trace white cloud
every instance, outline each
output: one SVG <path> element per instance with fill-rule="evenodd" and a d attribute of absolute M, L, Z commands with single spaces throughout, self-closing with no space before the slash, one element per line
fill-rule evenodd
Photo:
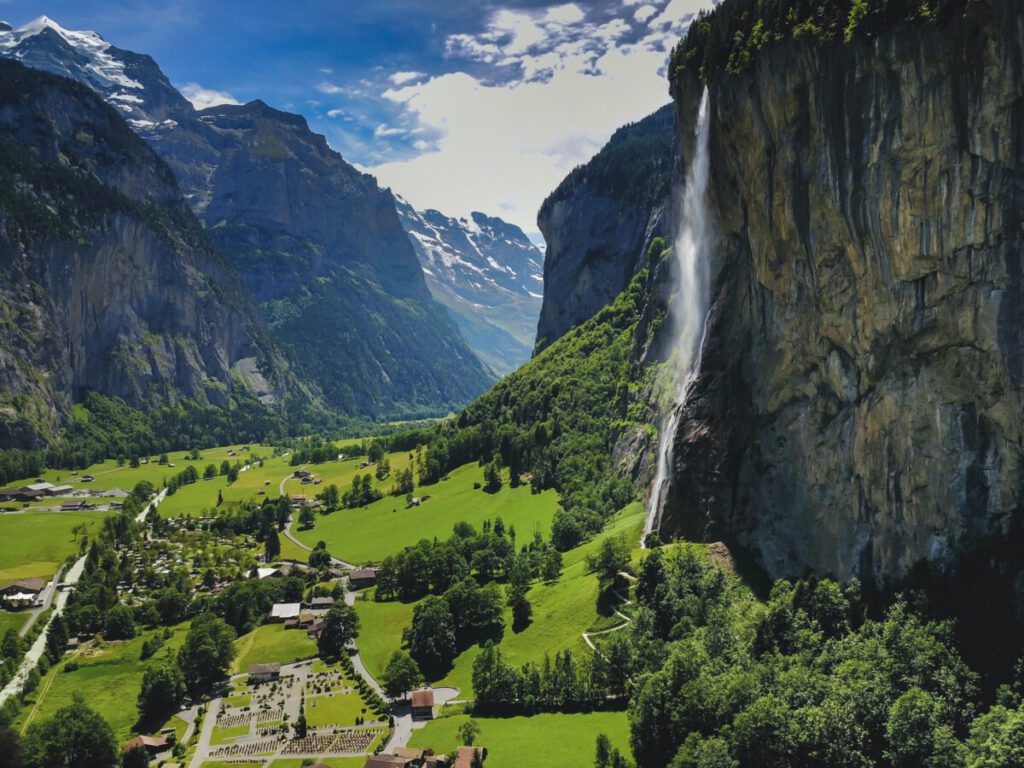
<path fill-rule="evenodd" d="M 379 124 L 374 131 L 374 136 L 379 139 L 382 138 L 404 135 L 408 132 L 404 129 L 399 127 L 390 127 L 385 124 Z"/>
<path fill-rule="evenodd" d="M 405 111 L 400 125 L 414 125 L 433 140 L 413 142 L 417 156 L 368 168 L 385 185 L 394 188 L 417 207 L 435 207 L 451 215 L 467 215 L 471 210 L 496 211 L 528 231 L 534 231 L 538 206 L 573 167 L 588 160 L 620 125 L 642 118 L 670 101 L 665 74 L 667 55 L 695 9 L 712 6 L 712 0 L 626 2 L 637 9 L 621 18 L 600 24 L 586 20 L 578 4 L 561 5 L 542 13 L 502 10 L 495 13 L 482 34 L 449 36 L 445 46 L 450 60 L 462 58 L 489 66 L 490 78 L 459 70 L 417 82 L 396 83 L 382 95 Z M 375 133 L 378 138 L 416 132 L 380 125 Z"/>
<path fill-rule="evenodd" d="M 317 90 L 324 94 L 333 95 L 342 94 L 346 92 L 346 89 L 342 87 L 326 81 L 322 81 L 316 86 Z"/>
<path fill-rule="evenodd" d="M 184 83 L 180 90 L 184 97 L 190 101 L 196 109 L 200 110 L 215 106 L 226 104 L 239 104 L 240 102 L 227 92 L 205 88 L 194 82 Z"/>
<path fill-rule="evenodd" d="M 389 78 L 390 82 L 396 85 L 401 85 L 414 80 L 424 77 L 424 73 L 413 71 L 400 71 L 392 74 Z"/>
<path fill-rule="evenodd" d="M 654 6 L 650 5 L 642 5 L 634 12 L 633 17 L 636 21 L 643 23 L 658 13 L 658 9 Z"/>

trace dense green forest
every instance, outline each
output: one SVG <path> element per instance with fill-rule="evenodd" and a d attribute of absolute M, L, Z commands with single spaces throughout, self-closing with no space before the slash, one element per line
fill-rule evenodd
<path fill-rule="evenodd" d="M 931 23 L 945 19 L 971 5 L 982 5 L 984 0 L 727 0 L 708 12 L 701 12 L 673 53 L 671 67 L 673 78 L 688 69 L 695 69 L 706 82 L 724 73 L 737 74 L 749 68 L 756 53 L 764 47 L 787 40 L 801 40 L 822 44 L 838 44 L 871 37 L 902 23 Z"/>
<path fill-rule="evenodd" d="M 527 480 L 535 490 L 558 489 L 561 505 L 553 524 L 552 541 L 560 550 L 571 548 L 602 528 L 605 519 L 633 499 L 635 492 L 631 482 L 613 470 L 611 452 L 616 435 L 625 427 L 642 427 L 646 415 L 630 410 L 631 395 L 646 382 L 646 371 L 632 359 L 634 343 L 643 312 L 649 273 L 645 268 L 616 301 L 588 321 L 575 328 L 462 411 L 456 418 L 442 422 L 433 431 L 395 438 L 393 450 L 410 441 L 429 442 L 419 477 L 422 483 L 434 483 L 451 470 L 470 461 L 507 466 L 513 486 Z M 663 245 L 659 239 L 652 247 L 652 253 L 660 254 Z"/>

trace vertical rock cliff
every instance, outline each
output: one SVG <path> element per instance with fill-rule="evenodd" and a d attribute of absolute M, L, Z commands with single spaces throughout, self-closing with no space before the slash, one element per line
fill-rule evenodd
<path fill-rule="evenodd" d="M 1017 536 L 1024 489 L 1024 340 L 1022 336 L 1024 246 L 1021 211 L 1024 190 L 1024 18 L 1011 1 L 993 0 L 927 23 L 900 26 L 848 44 L 778 43 L 759 52 L 745 72 L 712 76 L 712 207 L 718 220 L 713 303 L 702 371 L 677 433 L 673 487 L 666 504 L 665 530 L 693 536 L 731 537 L 754 550 L 771 576 L 818 573 L 879 579 L 903 578 L 921 561 L 949 571 L 966 552 Z M 674 82 L 680 144 L 688 144 L 702 85 L 689 67 Z"/>
<path fill-rule="evenodd" d="M 673 138 L 674 117 L 670 104 L 648 117 L 619 129 L 595 157 L 569 174 L 543 204 L 538 215 L 538 224 L 547 244 L 544 268 L 544 296 L 537 328 L 536 347 L 538 351 L 562 336 L 566 331 L 592 317 L 624 291 L 644 263 L 646 248 L 653 237 L 666 235 L 670 229 L 672 180 L 676 162 Z"/>
<path fill-rule="evenodd" d="M 237 276 L 210 246 L 194 216 L 183 201 L 172 171 L 92 91 L 75 82 L 0 60 L 0 373 L 0 447 L 31 446 L 50 439 L 74 402 L 88 389 L 119 397 L 136 406 L 164 403 L 183 397 L 224 405 L 237 381 L 243 381 L 266 402 L 273 401 L 281 363 L 249 309 Z"/>

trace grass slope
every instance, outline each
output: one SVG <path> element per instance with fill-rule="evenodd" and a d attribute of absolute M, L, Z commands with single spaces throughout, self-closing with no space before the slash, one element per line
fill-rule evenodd
<path fill-rule="evenodd" d="M 326 542 L 331 553 L 350 562 L 361 563 L 379 560 L 423 539 L 448 538 L 456 521 L 466 521 L 478 528 L 484 520 L 500 516 L 507 526 L 514 525 L 521 539 L 531 536 L 535 528 L 548 535 L 558 502 L 555 491 L 533 494 L 527 485 L 513 489 L 507 486 L 494 495 L 472 487 L 475 483 L 483 484 L 483 469 L 474 463 L 465 465 L 451 472 L 449 478 L 431 486 L 417 487 L 416 496 L 430 496 L 420 507 L 407 507 L 405 499 L 388 496 L 363 508 L 337 511 L 329 515 L 318 517 L 314 529 L 296 532 L 296 537 L 311 547 L 321 540 Z M 386 479 L 381 485 L 390 488 L 391 481 Z"/>
<path fill-rule="evenodd" d="M 86 702 L 110 724 L 119 741 L 127 740 L 137 719 L 136 703 L 146 667 L 176 651 L 184 641 L 188 626 L 188 622 L 172 627 L 173 635 L 153 658 L 144 661 L 140 659 L 141 648 L 145 639 L 163 630 L 145 632 L 130 641 L 106 642 L 99 648 L 84 650 L 68 656 L 52 668 L 35 692 L 29 695 L 15 724 L 23 731 L 32 722 L 51 716 L 59 709 L 71 704 L 76 693 L 82 695 Z M 80 664 L 79 669 L 65 672 L 67 664 L 72 658 Z"/>
<path fill-rule="evenodd" d="M 598 583 L 596 575 L 587 572 L 585 561 L 588 554 L 595 551 L 605 537 L 624 535 L 632 542 L 638 542 L 643 524 L 643 508 L 635 502 L 613 518 L 602 534 L 586 544 L 565 553 L 562 574 L 559 580 L 551 584 L 536 582 L 528 593 L 533 609 L 533 620 L 523 631 L 516 633 L 511 630 L 511 611 L 506 611 L 506 629 L 500 645 L 507 661 L 514 664 L 541 660 L 545 652 L 552 654 L 567 647 L 580 654 L 589 653 L 580 633 L 608 628 L 621 622 L 615 615 L 602 615 L 598 607 Z M 378 603 L 368 599 L 355 603 L 362 624 L 359 642 L 360 652 L 368 668 L 375 677 L 379 676 L 392 652 L 401 647 L 403 630 L 411 624 L 414 603 L 389 602 Z M 452 669 L 443 679 L 431 682 L 459 687 L 462 697 L 472 698 L 472 665 L 479 652 L 479 646 L 472 646 L 459 655 Z"/>
<path fill-rule="evenodd" d="M 488 755 L 484 764 L 490 768 L 577 768 L 592 765 L 597 734 L 604 732 L 609 736 L 612 746 L 629 755 L 629 730 L 626 711 L 578 714 L 541 714 L 530 717 L 476 718 L 481 731 L 474 744 L 488 748 Z M 457 729 L 470 718 L 465 715 L 439 718 L 413 733 L 409 746 L 434 749 L 436 753 L 451 753 L 460 743 Z"/>
<path fill-rule="evenodd" d="M 314 656 L 318 653 L 316 643 L 309 639 L 305 630 L 285 630 L 283 624 L 266 624 L 258 627 L 251 632 L 236 639 L 235 646 L 237 654 L 232 667 L 232 674 L 245 672 L 252 664 L 278 662 L 284 664 Z"/>

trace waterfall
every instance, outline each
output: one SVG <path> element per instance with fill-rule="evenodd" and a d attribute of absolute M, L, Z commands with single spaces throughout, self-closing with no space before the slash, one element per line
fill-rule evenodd
<path fill-rule="evenodd" d="M 656 476 L 649 498 L 646 520 L 641 545 L 648 535 L 660 528 L 663 498 L 670 480 L 675 435 L 689 390 L 698 375 L 710 297 L 707 255 L 710 233 L 706 200 L 710 161 L 709 154 L 710 98 L 706 87 L 702 95 L 695 132 L 694 154 L 689 165 L 673 251 L 675 259 L 674 291 L 670 306 L 670 319 L 674 342 L 671 358 L 675 374 L 674 404 L 660 424 Z"/>

